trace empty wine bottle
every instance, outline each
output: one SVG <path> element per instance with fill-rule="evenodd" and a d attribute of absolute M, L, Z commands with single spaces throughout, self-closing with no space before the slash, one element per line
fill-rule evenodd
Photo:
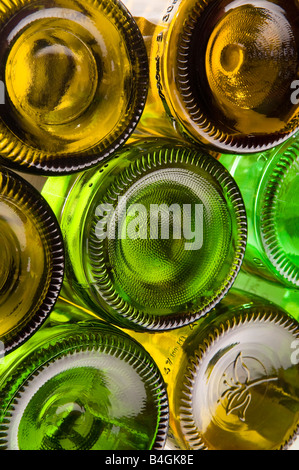
<path fill-rule="evenodd" d="M 3 2 L 0 17 L 0 78 L 5 90 L 5 101 L 0 107 L 0 151 L 2 163 L 13 168 L 34 173 L 50 174 L 65 173 L 83 170 L 99 162 L 126 141 L 135 128 L 145 105 L 148 86 L 148 59 L 142 36 L 132 16 L 119 0 L 76 1 L 70 0 L 19 0 L 13 3 Z"/>
<path fill-rule="evenodd" d="M 133 332 L 133 336 L 138 340 L 142 337 L 143 345 L 152 356 L 163 374 L 169 396 L 170 426 L 168 446 L 175 449 L 188 450 L 286 450 L 292 447 L 299 436 L 299 323 L 272 302 L 232 288 L 225 298 L 204 318 L 189 326 L 156 335 L 149 335 Z"/>
<path fill-rule="evenodd" d="M 5 353 L 10 352 L 31 336 L 43 323 L 51 311 L 58 297 L 62 283 L 64 270 L 64 252 L 63 241 L 59 225 L 51 209 L 42 196 L 27 182 L 23 178 L 0 166 L 0 339 L 4 347 Z"/>
<path fill-rule="evenodd" d="M 164 446 L 168 429 L 168 399 L 163 379 L 155 363 L 142 346 L 123 332 L 98 320 L 88 320 L 73 306 L 66 304 L 59 300 L 51 316 L 39 331 L 22 346 L 4 358 L 0 366 L 0 450 L 161 450 Z"/>
<path fill-rule="evenodd" d="M 270 148 L 290 137 L 298 128 L 298 54 L 299 32 L 296 20 L 298 13 L 298 5 L 296 1 L 253 1 L 209 0 L 205 1 L 189 0 L 169 0 L 169 4 L 161 15 L 161 22 L 157 27 L 151 53 L 151 75 L 155 74 L 157 90 L 173 125 L 184 135 L 217 150 L 244 153 L 260 151 Z"/>
<path fill-rule="evenodd" d="M 66 248 L 66 271 L 63 295 L 70 300 L 87 307 L 115 324 L 140 329 L 162 330 L 182 326 L 205 314 L 219 302 L 231 287 L 240 268 L 245 251 L 247 231 L 246 214 L 238 187 L 223 166 L 215 159 L 181 143 L 149 139 L 148 143 L 141 141 L 127 146 L 106 164 L 79 175 L 48 179 L 42 193 L 52 207 L 60 223 Z"/>
<path fill-rule="evenodd" d="M 295 310 L 294 314 L 299 320 L 299 242 L 298 238 L 299 228 L 298 221 L 299 205 L 298 200 L 299 196 L 298 189 L 299 148 L 298 137 L 296 134 L 286 142 L 269 151 L 248 156 L 240 155 L 234 158 L 230 155 L 224 154 L 220 157 L 220 161 L 230 172 L 238 184 L 245 204 L 248 221 L 248 239 L 245 257 L 242 267 L 242 279 L 237 280 L 245 285 L 250 283 L 256 292 L 274 299 L 286 309 L 292 308 L 291 303 Z"/>

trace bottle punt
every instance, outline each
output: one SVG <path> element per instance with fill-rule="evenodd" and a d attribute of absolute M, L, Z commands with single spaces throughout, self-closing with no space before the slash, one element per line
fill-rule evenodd
<path fill-rule="evenodd" d="M 54 307 L 61 288 L 64 271 L 64 249 L 62 235 L 57 221 L 51 209 L 39 193 L 29 184 L 20 177 L 5 169 L 0 167 L 0 244 L 1 248 L 0 267 L 0 339 L 4 345 L 6 355 L 26 340 L 40 327 Z"/>
<path fill-rule="evenodd" d="M 4 2 L 0 17 L 0 64 L 0 79 L 5 85 L 5 104 L 0 106 L 0 149 L 2 163 L 25 171 L 43 174 L 67 173 L 86 169 L 107 157 L 127 139 L 136 127 L 145 104 L 148 84 L 148 70 L 147 55 L 141 34 L 133 18 L 119 0 L 104 0 L 81 2 L 69 0 L 25 0 L 12 3 Z"/>

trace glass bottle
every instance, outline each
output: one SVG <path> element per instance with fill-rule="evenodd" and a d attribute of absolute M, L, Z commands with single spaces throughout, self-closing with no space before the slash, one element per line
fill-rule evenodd
<path fill-rule="evenodd" d="M 0 166 L 0 339 L 6 353 L 10 352 L 31 336 L 43 323 L 51 311 L 58 297 L 63 280 L 64 268 L 64 250 L 63 241 L 59 225 L 50 207 L 36 189 L 18 175 Z"/>
<path fill-rule="evenodd" d="M 159 330 L 175 328 L 191 322 L 205 314 L 222 299 L 234 282 L 241 265 L 245 249 L 247 232 L 246 215 L 238 187 L 225 169 L 217 160 L 195 148 L 188 148 L 179 142 L 150 139 L 126 146 L 107 163 L 82 174 L 58 178 L 49 178 L 42 193 L 52 207 L 60 223 L 66 248 L 66 271 L 63 292 L 64 297 L 97 313 L 117 325 L 134 329 Z"/>
<path fill-rule="evenodd" d="M 299 170 L 299 148 L 298 135 L 294 135 L 286 142 L 266 152 L 262 152 L 247 156 L 241 155 L 234 156 L 225 154 L 221 154 L 220 161 L 229 171 L 239 186 L 245 204 L 248 222 L 248 237 L 246 251 L 242 267 L 241 274 L 238 278 L 237 283 L 240 288 L 250 288 L 252 292 L 275 301 L 299 320 L 299 215 Z"/>
<path fill-rule="evenodd" d="M 131 333 L 138 341 L 142 337 L 143 345 L 155 360 L 163 375 L 167 387 L 170 411 L 170 424 L 168 448 L 184 450 L 289 450 L 298 441 L 299 419 L 299 323 L 274 303 L 237 289 L 233 287 L 224 299 L 207 316 L 188 326 L 156 335 L 135 332 Z"/>
<path fill-rule="evenodd" d="M 157 93 L 162 101 L 172 126 L 185 137 L 204 144 L 214 150 L 232 153 L 249 153 L 266 150 L 287 139 L 298 129 L 298 49 L 299 37 L 296 19 L 298 15 L 298 5 L 296 1 L 270 0 L 239 1 L 223 0 L 219 1 L 211 0 L 169 0 L 168 5 L 161 14 L 161 19 L 155 31 L 151 51 L 151 76 L 155 77 Z"/>
<path fill-rule="evenodd" d="M 0 450 L 163 450 L 167 434 L 169 413 L 167 394 L 162 376 L 153 360 L 140 344 L 121 331 L 100 321 L 89 318 L 73 306 L 59 300 L 50 317 L 40 330 L 22 346 L 4 358 L 0 364 Z"/>
<path fill-rule="evenodd" d="M 148 86 L 148 61 L 145 46 L 139 29 L 130 13 L 119 0 L 76 1 L 72 0 L 18 0 L 12 3 L 4 0 L 0 15 L 0 79 L 5 91 L 4 101 L 0 106 L 0 150 L 2 163 L 17 170 L 41 174 L 57 174 L 85 170 L 107 157 L 126 141 L 136 127 L 146 101 Z"/>

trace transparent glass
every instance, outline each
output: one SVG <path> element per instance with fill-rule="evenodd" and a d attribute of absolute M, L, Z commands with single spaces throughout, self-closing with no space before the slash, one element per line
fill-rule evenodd
<path fill-rule="evenodd" d="M 60 223 L 65 242 L 67 262 L 63 295 L 116 324 L 138 329 L 160 330 L 179 327 L 205 314 L 219 302 L 231 287 L 240 268 L 245 251 L 247 232 L 246 215 L 238 187 L 225 169 L 218 161 L 194 148 L 188 148 L 180 143 L 151 139 L 126 146 L 106 164 L 77 176 L 60 178 L 49 178 L 42 193 L 52 207 Z"/>
<path fill-rule="evenodd" d="M 29 337 L 40 327 L 51 311 L 59 294 L 63 279 L 64 269 L 64 249 L 62 235 L 56 219 L 51 209 L 42 196 L 28 183 L 19 176 L 0 166 L 0 339 L 4 345 L 6 353 L 17 347 Z"/>
<path fill-rule="evenodd" d="M 158 335 L 146 335 L 135 332 L 131 333 L 138 341 L 142 337 L 143 345 L 155 360 L 163 375 L 167 386 L 170 410 L 170 426 L 168 448 L 179 450 L 288 450 L 298 441 L 299 419 L 298 397 L 299 393 L 299 323 L 272 302 L 232 288 L 225 298 L 207 316 L 188 326 Z"/>
<path fill-rule="evenodd" d="M 298 57 L 297 53 L 299 38 L 296 19 L 298 15 L 298 5 L 296 1 L 254 1 L 250 3 L 246 0 L 236 1 L 224 0 L 220 1 L 170 0 L 163 10 L 151 40 L 151 83 L 155 82 L 156 94 L 162 102 L 168 115 L 171 128 L 180 133 L 183 137 L 203 144 L 216 151 L 229 152 L 250 153 L 271 148 L 291 136 L 298 128 Z M 159 111 L 151 101 L 144 117 L 158 130 Z"/>
<path fill-rule="evenodd" d="M 299 149 L 298 136 L 294 135 L 286 142 L 268 151 L 247 156 L 241 155 L 235 156 L 224 154 L 220 156 L 220 162 L 229 170 L 239 187 L 245 204 L 248 222 L 248 235 L 247 246 L 240 276 L 237 281 L 238 286 L 250 288 L 255 293 L 274 300 L 299 320 L 299 241 L 298 237 L 299 229 L 298 221 L 299 205 L 299 182 L 298 178 L 299 158 Z"/>
<path fill-rule="evenodd" d="M 145 46 L 136 22 L 120 1 L 116 0 L 87 1 L 83 2 L 70 0 L 27 0 L 13 2 L 3 1 L 0 17 L 0 78 L 5 85 L 5 104 L 0 106 L 0 143 L 1 159 L 4 164 L 20 170 L 43 174 L 67 173 L 86 169 L 107 157 L 127 139 L 136 127 L 146 101 L 148 85 L 148 61 Z"/>
<path fill-rule="evenodd" d="M 0 450 L 160 450 L 164 448 L 168 427 L 168 401 L 163 379 L 156 365 L 149 355 L 139 343 L 122 332 L 98 320 L 87 319 L 73 306 L 59 301 L 51 317 L 39 331 L 23 345 L 4 359 L 0 364 Z"/>

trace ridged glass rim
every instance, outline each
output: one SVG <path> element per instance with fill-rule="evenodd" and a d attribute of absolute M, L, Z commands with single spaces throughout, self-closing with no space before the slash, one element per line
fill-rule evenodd
<path fill-rule="evenodd" d="M 0 197 L 6 195 L 13 199 L 22 198 L 22 207 L 28 207 L 28 209 L 39 222 L 44 229 L 43 233 L 47 242 L 51 259 L 51 273 L 48 290 L 42 303 L 34 315 L 29 322 L 23 321 L 21 328 L 8 333 L 2 340 L 4 340 L 5 354 L 7 354 L 18 347 L 33 335 L 37 329 L 41 326 L 51 312 L 57 300 L 62 286 L 64 273 L 64 245 L 60 228 L 56 218 L 49 205 L 35 188 L 21 177 L 0 165 L 0 173 L 2 177 L 2 185 L 0 185 Z"/>
<path fill-rule="evenodd" d="M 294 264 L 280 245 L 275 228 L 276 208 L 277 196 L 284 179 L 293 165 L 299 165 L 299 143 L 294 143 L 286 150 L 280 158 L 274 157 L 275 162 L 275 166 L 264 173 L 264 181 L 267 177 L 265 188 L 263 192 L 260 218 L 261 220 L 259 234 L 262 244 L 271 263 L 277 271 L 279 275 L 283 277 L 285 281 L 292 285 L 299 286 L 299 267 Z"/>
<path fill-rule="evenodd" d="M 22 369 L 17 368 L 17 370 L 10 374 L 4 386 L 0 392 L 0 397 L 2 404 L 2 417 L 0 409 L 0 449 L 6 450 L 6 432 L 13 409 L 13 401 L 18 394 L 18 391 L 27 380 L 32 380 L 37 372 L 46 367 L 48 363 L 67 355 L 85 351 L 95 351 L 99 353 L 105 353 L 116 357 L 127 362 L 149 386 L 153 392 L 154 396 L 154 400 L 157 406 L 157 424 L 156 435 L 151 450 L 163 450 L 167 439 L 169 418 L 169 412 L 168 397 L 165 384 L 160 371 L 154 361 L 145 349 L 132 338 L 123 334 L 120 330 L 119 335 L 111 330 L 102 333 L 93 320 L 90 324 L 89 332 L 84 331 L 85 327 L 81 331 L 77 330 L 76 334 L 59 337 L 55 340 L 50 339 L 47 344 L 37 348 L 22 362 Z M 23 381 L 14 389 L 15 381 L 21 376 Z M 29 371 L 25 372 L 27 366 Z"/>
<path fill-rule="evenodd" d="M 177 80 L 177 87 L 180 92 L 185 109 L 188 114 L 190 119 L 198 126 L 198 137 L 208 141 L 207 143 L 226 152 L 237 153 L 241 152 L 246 153 L 253 153 L 273 148 L 274 146 L 287 140 L 298 131 L 298 125 L 294 131 L 288 132 L 285 136 L 278 132 L 268 135 L 258 135 L 252 136 L 243 134 L 239 136 L 235 136 L 224 132 L 207 119 L 201 110 L 193 93 L 190 81 L 189 70 L 187 65 L 192 37 L 192 33 L 199 19 L 203 12 L 214 0 L 208 0 L 201 2 L 197 0 L 193 0 L 193 6 L 189 9 L 187 17 L 184 19 L 184 23 L 177 48 L 176 62 Z M 185 127 L 192 138 L 197 140 L 194 131 L 188 127 L 188 120 L 184 123 L 178 123 L 182 133 L 186 134 Z M 175 29 L 175 23 L 170 27 Z M 295 123 L 299 119 L 293 118 Z M 172 101 L 171 96 L 168 100 Z M 171 38 L 168 42 L 171 44 Z"/>
<path fill-rule="evenodd" d="M 190 358 L 186 367 L 186 372 L 183 378 L 182 389 L 180 400 L 180 419 L 182 428 L 185 430 L 185 437 L 192 450 L 209 450 L 196 426 L 193 415 L 192 395 L 196 378 L 198 371 L 202 365 L 207 354 L 225 333 L 240 326 L 256 322 L 270 322 L 287 330 L 294 333 L 294 338 L 299 339 L 299 327 L 298 323 L 286 314 L 280 312 L 276 312 L 270 308 L 260 308 L 251 307 L 238 314 L 233 314 L 227 319 L 225 323 L 221 322 L 217 327 L 211 328 L 203 341 L 198 346 L 192 357 Z M 297 427 L 286 442 L 283 442 L 279 450 L 287 450 L 290 446 L 299 436 L 299 422 Z"/>
<path fill-rule="evenodd" d="M 96 165 L 109 156 L 126 142 L 135 129 L 141 117 L 147 99 L 149 80 L 149 70 L 147 53 L 143 37 L 135 20 L 123 3 L 119 0 L 86 0 L 92 5 L 98 5 L 109 15 L 114 8 L 118 13 L 116 17 L 119 26 L 126 35 L 128 47 L 127 52 L 133 64 L 138 64 L 138 74 L 134 75 L 133 86 L 130 101 L 133 105 L 128 119 L 128 113 L 124 114 L 113 131 L 113 135 L 118 134 L 116 138 L 110 135 L 106 137 L 91 150 L 86 150 L 79 154 L 63 154 L 56 157 L 50 154 L 28 146 L 15 136 L 4 124 L 0 121 L 0 139 L 6 143 L 9 153 L 13 144 L 13 151 L 18 153 L 16 157 L 3 156 L 3 147 L 0 154 L 0 164 L 9 168 L 39 175 L 49 175 L 69 174 L 88 169 Z M 17 0 L 12 4 L 7 5 L 4 0 L 0 0 L 0 6 L 2 6 L 2 15 L 5 15 L 7 22 L 19 9 L 24 8 L 23 0 Z M 33 3 L 29 0 L 24 0 L 26 4 Z M 29 162 L 25 161 L 29 158 Z"/>
<path fill-rule="evenodd" d="M 121 298 L 115 290 L 106 270 L 104 258 L 104 240 L 97 240 L 95 233 L 95 229 L 97 222 L 96 218 L 93 220 L 89 238 L 89 259 L 95 279 L 100 275 L 101 283 L 95 282 L 108 305 L 112 307 L 115 312 L 138 327 L 147 330 L 168 330 L 176 328 L 192 323 L 206 314 L 225 296 L 234 282 L 241 267 L 245 253 L 247 241 L 247 218 L 244 203 L 239 188 L 227 170 L 213 157 L 201 153 L 197 150 L 188 148 L 184 149 L 174 147 L 160 150 L 160 151 L 141 154 L 124 172 L 119 175 L 107 195 L 107 202 L 116 202 L 119 196 L 131 182 L 148 170 L 157 169 L 163 165 L 182 162 L 201 168 L 213 177 L 226 193 L 234 208 L 238 235 L 235 246 L 235 256 L 229 272 L 223 281 L 218 293 L 205 307 L 195 311 L 190 311 L 188 316 L 178 321 L 178 313 L 162 317 L 148 314 L 136 309 Z M 105 288 L 102 287 L 105 281 Z"/>

